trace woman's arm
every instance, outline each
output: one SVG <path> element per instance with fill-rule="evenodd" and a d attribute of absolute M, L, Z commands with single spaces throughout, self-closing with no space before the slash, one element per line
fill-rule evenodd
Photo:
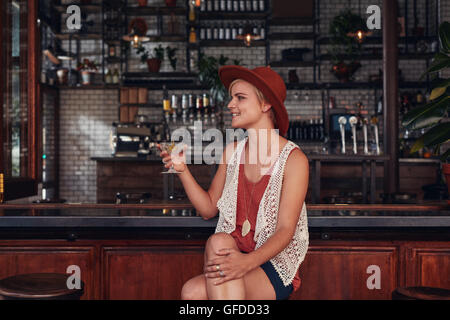
<path fill-rule="evenodd" d="M 309 165 L 307 157 L 298 149 L 294 149 L 291 153 L 286 163 L 280 202 L 276 229 L 272 236 L 259 248 L 247 254 L 242 254 L 231 249 L 223 249 L 218 253 L 221 257 L 214 259 L 207 264 L 210 272 L 213 272 L 215 265 L 220 264 L 225 269 L 227 264 L 230 268 L 231 274 L 227 273 L 226 280 L 222 278 L 218 278 L 216 284 L 220 284 L 231 279 L 240 278 L 248 272 L 258 267 L 271 259 L 287 247 L 294 235 L 297 224 L 305 199 L 308 186 L 309 176 Z M 233 265 L 238 267 L 232 268 Z"/>
<path fill-rule="evenodd" d="M 202 218 L 207 219 L 215 217 L 218 211 L 217 206 L 217 202 L 221 195 L 225 184 L 227 163 L 228 163 L 230 157 L 235 149 L 236 143 L 230 143 L 225 149 L 222 155 L 221 162 L 213 179 L 209 189 L 206 191 L 200 186 L 192 175 L 186 164 L 180 166 L 179 162 L 173 167 L 180 172 L 178 175 L 186 193 L 190 201 Z M 160 156 L 167 162 L 165 166 L 169 168 L 172 164 L 171 156 L 165 152 L 161 152 Z"/>

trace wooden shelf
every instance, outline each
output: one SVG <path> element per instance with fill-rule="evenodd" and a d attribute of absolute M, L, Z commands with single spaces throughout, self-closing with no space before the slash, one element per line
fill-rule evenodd
<path fill-rule="evenodd" d="M 60 34 L 55 34 L 55 37 L 61 40 L 69 40 L 72 35 L 72 39 L 89 40 L 101 40 L 102 38 L 102 34 L 100 33 L 58 33 Z"/>
<path fill-rule="evenodd" d="M 165 15 L 169 15 L 173 14 L 178 16 L 182 16 L 187 14 L 187 12 L 186 8 L 182 7 L 168 7 L 164 6 L 162 7 L 127 7 L 126 10 L 126 14 L 130 15 L 139 16 L 146 16 Z"/>
<path fill-rule="evenodd" d="M 407 37 L 399 37 L 399 44 L 401 44 L 405 42 L 412 43 L 416 41 L 422 40 L 429 41 L 438 40 L 437 36 L 409 36 Z M 363 44 L 382 44 L 384 39 L 380 36 L 369 36 L 364 39 Z M 317 40 L 319 44 L 330 44 L 332 38 L 328 36 L 324 36 L 322 37 L 321 37 Z"/>
<path fill-rule="evenodd" d="M 104 89 L 119 89 L 121 85 L 117 84 L 93 84 L 91 85 L 72 86 L 64 85 L 55 86 L 59 89 L 78 90 L 85 90 Z"/>
<path fill-rule="evenodd" d="M 253 20 L 264 19 L 268 16 L 268 12 L 199 12 L 198 16 L 200 20 Z"/>
<path fill-rule="evenodd" d="M 313 61 L 272 61 L 268 64 L 272 67 L 310 67 L 316 65 L 317 63 Z"/>
<path fill-rule="evenodd" d="M 268 35 L 269 40 L 313 40 L 317 36 L 312 32 L 301 32 L 299 33 L 272 33 Z"/>
<path fill-rule="evenodd" d="M 229 40 L 223 39 L 221 40 L 200 40 L 200 42 L 195 44 L 190 43 L 190 48 L 195 48 L 199 46 L 202 47 L 246 47 L 246 46 L 243 40 Z M 251 44 L 250 48 L 253 47 L 262 47 L 266 45 L 266 41 L 264 40 L 256 40 L 251 42 Z"/>
<path fill-rule="evenodd" d="M 313 25 L 314 23 L 314 18 L 273 18 L 269 21 L 270 25 L 278 26 L 293 25 Z"/>
<path fill-rule="evenodd" d="M 402 60 L 423 60 L 430 59 L 436 54 L 432 53 L 399 53 L 398 58 Z M 359 61 L 364 60 L 380 60 L 383 58 L 382 54 L 362 54 L 356 59 L 352 56 L 348 55 L 339 55 L 339 57 L 345 60 L 351 60 L 349 59 L 359 60 Z M 329 54 L 324 54 L 319 56 L 320 61 L 321 60 L 333 60 L 333 56 Z"/>
<path fill-rule="evenodd" d="M 100 13 L 102 12 L 102 8 L 101 4 L 91 4 L 87 5 L 75 3 L 74 4 L 80 7 L 80 11 L 84 13 L 90 13 L 88 14 L 96 13 Z M 67 8 L 71 5 L 69 4 L 65 4 L 67 5 L 55 5 L 53 6 L 57 12 L 61 13 L 65 13 L 67 12 Z"/>

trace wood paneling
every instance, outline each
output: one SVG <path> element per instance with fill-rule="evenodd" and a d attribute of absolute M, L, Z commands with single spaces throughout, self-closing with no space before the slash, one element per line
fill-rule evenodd
<path fill-rule="evenodd" d="M 17 274 L 40 272 L 52 272 L 65 273 L 67 266 L 74 264 L 80 266 L 82 279 L 87 284 L 83 299 L 179 299 L 182 286 L 188 279 L 202 273 L 205 240 L 171 240 L 169 235 L 166 240 L 161 239 L 135 240 L 78 240 L 74 243 L 63 240 L 0 240 L 0 279 Z M 391 293 L 396 287 L 415 286 L 430 286 L 450 289 L 450 245 L 447 241 L 359 240 L 366 234 L 352 234 L 353 239 L 343 240 L 319 240 L 312 233 L 310 246 L 305 259 L 300 268 L 301 287 L 291 296 L 290 300 L 309 299 L 391 299 Z M 373 271 L 368 273 L 368 267 L 373 265 L 378 266 L 380 271 L 380 288 L 369 289 L 367 285 L 368 279 L 374 276 Z"/>
<path fill-rule="evenodd" d="M 104 263 L 103 268 L 103 295 L 105 299 L 180 299 L 181 288 L 187 280 L 203 272 L 203 247 L 182 247 L 162 246 L 160 247 L 104 247 L 103 258 Z"/>
<path fill-rule="evenodd" d="M 290 299 L 390 299 L 391 293 L 397 285 L 397 279 L 398 261 L 397 257 L 398 251 L 397 247 L 369 246 L 347 246 L 344 244 L 341 246 L 310 246 L 306 257 L 300 268 L 302 284 L 298 291 L 293 294 Z M 373 265 L 378 266 L 380 270 L 380 289 L 369 289 L 367 285 L 368 278 L 371 277 L 373 272 L 368 272 L 368 267 Z"/>
<path fill-rule="evenodd" d="M 419 244 L 418 247 L 409 248 L 407 255 L 411 263 L 407 264 L 407 286 L 426 286 L 450 289 L 450 244 L 444 244 L 433 243 L 431 244 Z"/>
<path fill-rule="evenodd" d="M 81 279 L 85 284 L 85 292 L 81 299 L 93 299 L 97 296 L 96 292 L 95 275 L 96 266 L 95 251 L 93 247 L 49 246 L 50 247 L 38 246 L 20 246 L 20 242 L 15 246 L 2 246 L 0 241 L 0 279 L 19 274 L 36 273 L 58 273 L 65 274 L 68 266 L 73 265 L 79 266 L 81 271 Z"/>

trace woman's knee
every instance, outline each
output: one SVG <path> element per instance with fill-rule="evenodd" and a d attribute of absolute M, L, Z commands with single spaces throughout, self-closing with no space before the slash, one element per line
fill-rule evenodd
<path fill-rule="evenodd" d="M 204 276 L 202 275 L 193 278 L 187 281 L 183 286 L 181 292 L 181 299 L 184 300 L 204 300 L 208 299 L 206 290 L 206 286 L 204 278 Z"/>
<path fill-rule="evenodd" d="M 220 232 L 222 233 L 216 233 L 210 236 L 207 241 L 206 246 L 206 252 L 208 253 L 212 253 L 223 248 L 227 248 L 231 247 L 236 246 L 234 239 L 232 236 L 226 233 Z"/>

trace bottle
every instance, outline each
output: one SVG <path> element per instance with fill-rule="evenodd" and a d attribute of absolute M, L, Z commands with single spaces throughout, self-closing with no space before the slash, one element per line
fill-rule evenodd
<path fill-rule="evenodd" d="M 197 120 L 202 120 L 203 112 L 203 99 L 202 95 L 197 95 L 196 100 L 196 112 Z"/>
<path fill-rule="evenodd" d="M 240 12 L 244 12 L 245 10 L 245 1 L 247 0 L 239 0 L 239 10 Z"/>
<path fill-rule="evenodd" d="M 218 38 L 221 40 L 223 40 L 225 36 L 224 33 L 224 28 L 222 23 L 220 24 L 219 25 Z"/>
<path fill-rule="evenodd" d="M 182 112 L 182 120 L 183 124 L 187 124 L 188 110 L 189 112 L 188 105 L 188 96 L 185 94 L 183 94 L 182 97 L 182 106 L 181 104 Z"/>
<path fill-rule="evenodd" d="M 229 13 L 230 12 L 233 10 L 233 1 L 231 0 L 227 0 L 226 3 L 227 3 L 226 5 L 226 9 Z"/>
<path fill-rule="evenodd" d="M 212 31 L 212 38 L 213 40 L 217 40 L 218 38 L 218 26 L 216 25 L 214 25 Z"/>
<path fill-rule="evenodd" d="M 206 26 L 206 40 L 211 40 L 212 38 L 212 28 L 210 24 L 208 23 Z"/>
<path fill-rule="evenodd" d="M 115 57 L 116 55 L 116 53 L 115 46 L 110 44 L 108 49 L 109 57 Z"/>
<path fill-rule="evenodd" d="M 196 38 L 196 33 L 194 27 L 191 27 L 189 37 L 189 43 L 196 43 L 197 39 Z"/>
<path fill-rule="evenodd" d="M 178 110 L 178 100 L 176 95 L 174 93 L 171 98 L 171 111 L 174 123 L 177 123 L 177 116 L 179 111 Z"/>
<path fill-rule="evenodd" d="M 238 12 L 239 10 L 239 0 L 233 0 L 233 12 Z"/>
<path fill-rule="evenodd" d="M 416 103 L 418 104 L 422 104 L 424 101 L 424 97 L 420 90 L 419 90 L 416 95 Z"/>
<path fill-rule="evenodd" d="M 205 0 L 202 0 L 204 1 L 201 1 L 200 7 L 200 11 L 202 12 L 206 11 L 206 3 L 209 1 Z"/>
<path fill-rule="evenodd" d="M 265 11 L 265 0 L 259 0 L 259 11 Z"/>
<path fill-rule="evenodd" d="M 169 99 L 169 95 L 165 85 L 163 85 L 163 110 L 166 116 L 166 117 L 170 115 L 171 109 L 170 101 Z"/>
<path fill-rule="evenodd" d="M 0 203 L 3 203 L 4 201 L 4 174 L 2 173 L 0 173 Z"/>
<path fill-rule="evenodd" d="M 190 123 L 193 123 L 195 115 L 195 98 L 193 94 L 189 94 L 188 99 L 188 107 L 189 119 Z"/>
<path fill-rule="evenodd" d="M 220 9 L 222 12 L 226 11 L 226 0 L 220 0 Z"/>
<path fill-rule="evenodd" d="M 112 83 L 115 84 L 119 84 L 119 73 L 117 68 L 115 69 L 114 70 L 112 77 Z"/>
<path fill-rule="evenodd" d="M 113 82 L 111 69 L 108 69 L 108 70 L 105 76 L 105 83 L 108 84 L 112 84 Z"/>
<path fill-rule="evenodd" d="M 213 0 L 205 0 L 206 2 L 206 11 L 209 12 L 213 11 Z"/>
<path fill-rule="evenodd" d="M 214 0 L 214 11 L 218 12 L 219 10 L 220 12 L 220 0 Z"/>
<path fill-rule="evenodd" d="M 229 24 L 226 24 L 225 29 L 225 38 L 226 40 L 230 40 L 231 38 L 231 29 Z"/>
<path fill-rule="evenodd" d="M 210 116 L 210 114 L 209 97 L 207 93 L 204 93 L 203 96 L 203 105 L 204 115 L 205 121 L 208 121 L 208 119 Z"/>
<path fill-rule="evenodd" d="M 200 25 L 200 37 L 199 35 L 200 40 L 205 40 L 206 36 L 206 29 L 205 25 L 201 24 L 203 25 Z"/>
<path fill-rule="evenodd" d="M 190 0 L 189 5 L 189 21 L 193 22 L 194 20 L 195 22 L 195 9 L 193 4 Z"/>
<path fill-rule="evenodd" d="M 381 115 L 383 112 L 383 95 L 380 95 L 380 96 L 377 102 L 377 106 L 376 110 L 377 115 Z"/>

